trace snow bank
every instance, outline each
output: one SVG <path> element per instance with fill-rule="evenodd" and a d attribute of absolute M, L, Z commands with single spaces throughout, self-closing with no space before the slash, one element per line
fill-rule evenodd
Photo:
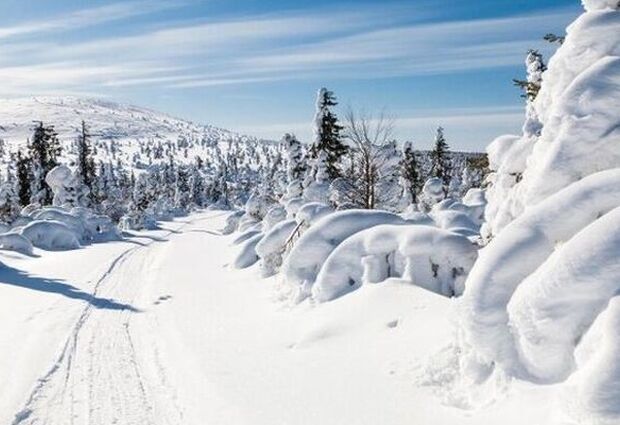
<path fill-rule="evenodd" d="M 35 212 L 30 216 L 35 220 L 40 220 L 38 221 L 49 220 L 62 223 L 72 230 L 74 233 L 82 243 L 89 241 L 90 235 L 86 228 L 83 220 L 79 217 L 70 213 L 63 209 L 52 207 L 47 207 L 39 211 Z"/>
<path fill-rule="evenodd" d="M 76 249 L 80 247 L 78 236 L 63 222 L 48 220 L 43 221 L 35 220 L 21 229 L 20 234 L 31 242 L 35 246 L 41 249 L 55 251 Z"/>
<path fill-rule="evenodd" d="M 357 232 L 381 224 L 402 224 L 406 221 L 398 215 L 383 211 L 359 210 L 348 210 L 333 213 L 321 219 L 306 232 L 300 238 L 292 249 L 285 262 L 283 268 L 286 280 L 290 284 L 300 287 L 301 291 L 300 296 L 304 297 L 310 293 L 310 289 L 322 265 L 333 250 L 344 240 Z"/>
<path fill-rule="evenodd" d="M 331 253 L 320 270 L 312 290 L 313 297 L 319 301 L 329 301 L 358 288 L 365 283 L 379 283 L 390 277 L 401 277 L 410 281 L 417 285 L 442 295 L 448 296 L 459 295 L 463 290 L 463 283 L 477 256 L 477 248 L 465 237 L 435 227 L 414 225 L 380 225 L 364 230 L 348 238 Z"/>

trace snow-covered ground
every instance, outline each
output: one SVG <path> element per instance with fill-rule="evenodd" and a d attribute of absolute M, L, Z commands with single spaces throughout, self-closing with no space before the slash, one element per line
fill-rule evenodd
<path fill-rule="evenodd" d="M 161 230 L 138 233 L 124 241 L 93 245 L 75 251 L 49 252 L 31 257 L 4 251 L 0 256 L 7 267 L 0 270 L 0 423 L 29 424 L 328 424 L 503 424 L 548 423 L 548 406 L 555 387 L 538 387 L 525 383 L 503 384 L 490 407 L 467 408 L 470 394 L 460 393 L 452 384 L 455 371 L 447 346 L 453 340 L 452 300 L 395 279 L 374 285 L 366 285 L 346 296 L 325 304 L 288 306 L 276 298 L 277 278 L 259 279 L 256 268 L 234 272 L 227 264 L 238 247 L 230 245 L 235 236 L 220 236 L 227 212 L 202 212 L 163 225 Z"/>

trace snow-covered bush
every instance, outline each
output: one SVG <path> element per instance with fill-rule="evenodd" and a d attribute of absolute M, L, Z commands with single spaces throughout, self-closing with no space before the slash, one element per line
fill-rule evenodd
<path fill-rule="evenodd" d="M 5 233 L 0 235 L 0 249 L 14 251 L 29 255 L 31 255 L 33 251 L 33 245 L 30 240 L 20 234 L 16 233 Z"/>
<path fill-rule="evenodd" d="M 62 222 L 49 220 L 40 221 L 36 219 L 21 229 L 20 234 L 28 240 L 35 246 L 45 250 L 56 251 L 76 249 L 80 247 L 79 238 L 72 229 Z"/>
<path fill-rule="evenodd" d="M 236 231 L 239 225 L 240 218 L 246 213 L 242 210 L 238 210 L 231 213 L 227 216 L 224 227 L 221 231 L 222 234 L 227 235 L 232 233 Z"/>
<path fill-rule="evenodd" d="M 477 249 L 466 237 L 434 227 L 415 225 L 379 225 L 372 228 L 361 231 L 348 238 L 333 250 L 322 266 L 312 290 L 314 298 L 320 301 L 328 301 L 354 290 L 364 283 L 379 283 L 390 277 L 399 277 L 409 280 L 414 284 L 446 296 L 460 295 L 463 290 L 463 283 L 477 256 Z"/>
<path fill-rule="evenodd" d="M 272 227 L 256 245 L 256 252 L 260 259 L 260 263 L 261 273 L 263 277 L 268 277 L 276 273 L 279 269 L 282 263 L 282 256 L 285 251 L 287 243 L 293 235 L 293 233 L 298 226 L 298 223 L 292 219 L 282 221 Z"/>
<path fill-rule="evenodd" d="M 301 236 L 289 254 L 284 263 L 283 269 L 287 283 L 293 287 L 297 293 L 293 296 L 300 300 L 309 295 L 313 283 L 323 264 L 329 255 L 339 244 L 352 235 L 362 230 L 382 224 L 402 224 L 406 221 L 401 217 L 395 214 L 383 211 L 361 210 L 349 210 L 337 212 L 328 215 L 317 222 Z"/>
<path fill-rule="evenodd" d="M 256 247 L 263 237 L 263 233 L 258 233 L 244 241 L 241 245 L 239 252 L 233 262 L 233 266 L 238 269 L 243 269 L 251 266 L 255 264 L 259 259 L 258 255 L 256 251 Z"/>

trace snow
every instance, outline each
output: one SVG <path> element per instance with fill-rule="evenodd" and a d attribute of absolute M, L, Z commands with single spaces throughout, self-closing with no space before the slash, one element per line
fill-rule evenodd
<path fill-rule="evenodd" d="M 256 263 L 260 259 L 256 251 L 257 244 L 260 242 L 264 235 L 260 232 L 248 238 L 243 242 L 241 243 L 239 251 L 233 262 L 234 268 L 239 269 L 243 269 L 251 266 Z"/>
<path fill-rule="evenodd" d="M 446 296 L 460 295 L 463 290 L 463 283 L 477 256 L 477 249 L 467 238 L 434 227 L 414 225 L 403 226 L 395 225 L 380 225 L 361 231 L 345 240 L 331 253 L 322 266 L 312 290 L 313 298 L 321 302 L 332 300 L 357 289 L 364 284 L 381 282 L 391 277 L 399 277 L 438 294 Z"/>

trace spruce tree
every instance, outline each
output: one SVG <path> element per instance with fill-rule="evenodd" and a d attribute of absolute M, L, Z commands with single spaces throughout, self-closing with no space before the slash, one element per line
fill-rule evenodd
<path fill-rule="evenodd" d="M 341 176 L 340 161 L 347 152 L 347 148 L 343 142 L 341 134 L 344 127 L 340 125 L 336 115 L 330 109 L 338 104 L 334 93 L 322 87 L 318 92 L 316 104 L 316 112 L 314 120 L 314 141 L 311 148 L 312 159 L 318 158 L 320 152 L 324 152 L 326 169 L 328 176 L 332 180 Z"/>
<path fill-rule="evenodd" d="M 444 131 L 442 127 L 438 127 L 437 129 L 434 148 L 431 152 L 431 160 L 432 164 L 431 171 L 432 176 L 442 180 L 444 193 L 447 196 L 449 190 L 451 178 L 451 165 L 449 157 L 449 148 L 444 135 Z"/>
<path fill-rule="evenodd" d="M 31 186 L 33 178 L 31 167 L 31 162 L 30 158 L 23 156 L 20 150 L 17 155 L 16 171 L 17 169 L 17 193 L 20 205 L 22 206 L 26 206 L 30 203 L 31 195 Z"/>
<path fill-rule="evenodd" d="M 401 170 L 402 176 L 406 183 L 405 189 L 409 195 L 412 203 L 415 204 L 418 202 L 418 195 L 421 191 L 423 186 L 423 181 L 417 161 L 416 156 L 411 143 L 407 142 L 404 146 L 403 153 L 403 157 L 401 161 Z"/>
<path fill-rule="evenodd" d="M 82 183 L 87 187 L 88 193 L 87 195 L 90 202 L 94 201 L 94 186 L 96 178 L 95 164 L 90 143 L 90 135 L 87 126 L 83 120 L 81 124 L 81 130 L 77 142 L 77 170 Z"/>
<path fill-rule="evenodd" d="M 32 193 L 33 201 L 43 204 L 51 204 L 54 195 L 45 182 L 45 177 L 49 171 L 58 165 L 58 158 L 61 153 L 61 147 L 54 130 L 53 126 L 46 126 L 40 121 L 34 131 L 32 141 L 29 146 L 29 155 L 32 160 L 34 178 L 33 181 L 33 188 Z"/>

